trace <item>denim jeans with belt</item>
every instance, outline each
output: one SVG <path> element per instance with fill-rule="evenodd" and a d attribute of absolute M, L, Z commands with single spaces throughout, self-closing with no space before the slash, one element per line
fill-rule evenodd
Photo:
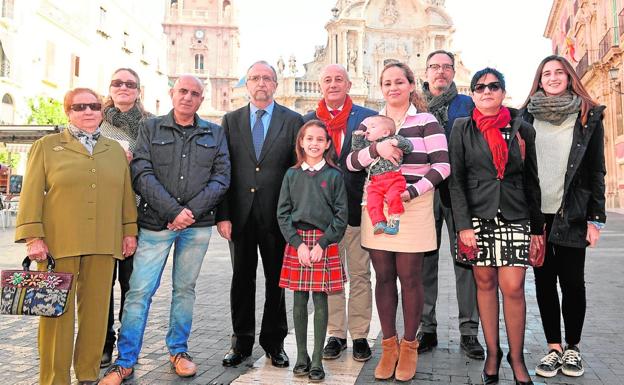
<path fill-rule="evenodd" d="M 134 258 L 134 266 L 130 281 L 130 288 L 126 297 L 118 343 L 118 357 L 115 363 L 125 368 L 130 368 L 136 365 L 141 348 L 149 310 L 153 297 L 160 284 L 162 274 L 172 245 L 175 245 L 173 256 L 172 281 L 173 288 L 168 332 L 166 336 L 166 344 L 171 355 L 188 351 L 187 344 L 191 329 L 195 294 L 195 285 L 208 247 L 211 234 L 211 227 L 198 227 L 175 231 L 166 230 L 156 231 L 140 229 L 138 245 Z"/>

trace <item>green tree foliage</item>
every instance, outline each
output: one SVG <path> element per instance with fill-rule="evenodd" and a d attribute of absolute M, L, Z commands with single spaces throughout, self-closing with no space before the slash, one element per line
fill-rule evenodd
<path fill-rule="evenodd" d="M 65 125 L 67 122 L 67 118 L 65 114 L 62 102 L 48 97 L 39 96 L 34 98 L 30 98 L 27 102 L 31 113 L 27 120 L 27 124 L 50 125 Z"/>
<path fill-rule="evenodd" d="M 16 168 L 19 161 L 19 154 L 15 153 L 12 153 L 11 156 L 10 163 L 9 160 L 9 155 L 8 151 L 4 148 L 3 148 L 1 149 L 0 150 L 0 164 L 5 165 L 7 165 L 14 169 Z"/>

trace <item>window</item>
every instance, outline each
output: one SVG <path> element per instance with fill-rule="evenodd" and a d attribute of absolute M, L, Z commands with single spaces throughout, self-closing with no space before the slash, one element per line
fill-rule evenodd
<path fill-rule="evenodd" d="M 10 63 L 3 49 L 2 44 L 0 41 L 0 77 L 9 77 L 10 75 Z"/>
<path fill-rule="evenodd" d="M 55 72 L 55 45 L 52 41 L 47 41 L 46 46 L 45 62 L 44 71 L 44 78 L 51 81 Z"/>
<path fill-rule="evenodd" d="M 4 124 L 13 124 L 14 122 L 15 109 L 13 103 L 13 98 L 8 94 L 4 94 L 2 98 L 2 102 L 0 106 L 0 122 Z"/>
<path fill-rule="evenodd" d="M 198 71 L 203 71 L 204 67 L 204 58 L 203 54 L 196 54 L 195 57 L 195 70 Z"/>
<path fill-rule="evenodd" d="M 1 4 L 1 17 L 8 18 L 12 18 L 13 16 L 13 6 L 14 0 L 0 0 Z"/>

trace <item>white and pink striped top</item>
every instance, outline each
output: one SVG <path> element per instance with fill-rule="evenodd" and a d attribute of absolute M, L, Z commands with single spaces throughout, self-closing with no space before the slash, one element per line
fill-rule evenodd
<path fill-rule="evenodd" d="M 404 122 L 397 133 L 410 140 L 413 145 L 413 152 L 404 156 L 402 165 L 400 169 L 407 182 L 407 188 L 412 199 L 431 190 L 450 175 L 450 167 L 447 140 L 443 129 L 432 114 L 426 113 L 418 113 L 415 106 L 411 105 L 407 112 Z M 376 142 L 361 150 L 350 153 L 347 158 L 347 166 L 349 170 L 358 171 L 367 167 L 379 156 L 376 150 Z M 385 108 L 380 111 L 380 115 L 385 115 Z"/>

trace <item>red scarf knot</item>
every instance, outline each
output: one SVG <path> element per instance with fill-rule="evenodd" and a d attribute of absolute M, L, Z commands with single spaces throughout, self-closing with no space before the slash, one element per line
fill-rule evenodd
<path fill-rule="evenodd" d="M 350 115 L 353 104 L 351 98 L 347 95 L 342 109 L 335 116 L 331 113 L 338 110 L 329 110 L 324 99 L 320 100 L 316 111 L 316 115 L 322 122 L 326 124 L 338 157 L 340 156 L 342 144 L 342 136 L 346 134 L 347 126 L 347 122 Z"/>
<path fill-rule="evenodd" d="M 472 117 L 475 122 L 477 127 L 484 137 L 491 151 L 494 165 L 497 171 L 497 177 L 501 179 L 504 177 L 505 167 L 508 160 L 508 147 L 500 129 L 507 127 L 512 118 L 508 108 L 502 106 L 496 115 L 491 115 L 485 116 L 475 107 L 473 111 Z"/>

